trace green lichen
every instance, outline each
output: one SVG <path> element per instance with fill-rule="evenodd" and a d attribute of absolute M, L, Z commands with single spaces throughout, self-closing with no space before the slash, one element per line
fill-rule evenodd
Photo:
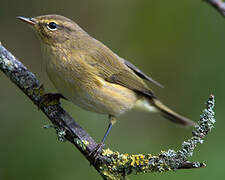
<path fill-rule="evenodd" d="M 9 71 L 13 71 L 14 69 L 14 65 L 16 64 L 13 64 L 13 62 L 5 57 L 5 56 L 1 54 L 0 57 L 0 63 L 1 69 L 3 69 Z"/>
<path fill-rule="evenodd" d="M 47 124 L 49 125 L 44 125 L 43 128 L 46 129 L 54 128 L 56 131 L 57 137 L 60 142 L 64 142 L 67 141 L 65 137 L 66 135 L 66 130 L 65 130 L 62 128 L 60 128 L 53 124 Z"/>
<path fill-rule="evenodd" d="M 89 144 L 89 142 L 85 140 L 81 140 L 78 138 L 74 138 L 74 140 L 75 144 L 79 147 L 80 147 L 84 152 Z"/>
<path fill-rule="evenodd" d="M 56 131 L 57 137 L 60 142 L 64 142 L 67 141 L 65 137 L 66 135 L 66 130 L 58 127 L 54 126 Z"/>

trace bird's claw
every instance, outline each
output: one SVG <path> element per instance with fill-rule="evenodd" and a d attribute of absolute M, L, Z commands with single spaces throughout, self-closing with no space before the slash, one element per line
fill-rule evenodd
<path fill-rule="evenodd" d="M 45 106 L 50 106 L 60 104 L 60 99 L 62 98 L 66 99 L 65 98 L 62 94 L 58 93 L 47 93 L 43 95 L 42 95 L 40 99 L 39 104 L 40 107 L 44 105 Z"/>
<path fill-rule="evenodd" d="M 103 147 L 104 149 L 105 144 L 103 143 L 99 143 L 92 152 L 89 153 L 89 156 L 92 160 L 93 164 L 96 164 L 97 162 L 97 160 L 99 156 L 102 152 Z"/>

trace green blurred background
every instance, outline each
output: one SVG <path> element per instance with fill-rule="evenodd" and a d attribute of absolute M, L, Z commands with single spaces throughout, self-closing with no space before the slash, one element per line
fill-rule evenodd
<path fill-rule="evenodd" d="M 212 7 L 200 0 L 175 0 L 171 1 L 161 0 L 67 0 L 40 0 L 36 1 L 20 0 L 2 0 L 0 10 L 0 41 L 35 74 L 50 92 L 56 91 L 45 74 L 41 64 L 42 59 L 40 51 L 39 43 L 32 30 L 23 23 L 17 20 L 15 16 L 34 16 L 53 13 L 60 14 L 72 19 L 93 36 L 105 44 L 121 56 L 129 60 L 153 78 L 163 84 L 166 88 L 162 89 L 150 84 L 162 101 L 177 111 L 197 121 L 203 109 L 208 96 L 213 92 L 216 97 L 216 116 L 217 120 L 216 129 L 205 139 L 205 143 L 197 148 L 191 160 L 205 162 L 208 167 L 201 169 L 187 170 L 158 174 L 132 175 L 131 179 L 135 180 L 154 179 L 158 180 L 181 179 L 201 179 L 210 180 L 214 178 L 223 179 L 225 175 L 223 166 L 225 161 L 224 152 L 225 148 L 224 139 L 224 108 L 225 104 L 224 97 L 225 57 L 224 53 L 225 31 L 225 19 L 218 14 Z M 97 172 L 89 164 L 81 154 L 69 143 L 61 143 L 57 141 L 54 130 L 43 130 L 42 126 L 49 123 L 47 119 L 27 97 L 0 72 L 1 93 L 0 94 L 0 179 L 4 180 L 19 179 L 47 180 L 101 179 Z M 191 129 L 180 128 L 157 115 L 134 111 L 121 116 L 108 138 L 105 146 L 121 152 L 134 153 L 157 153 L 161 150 L 166 150 L 170 148 L 178 149 L 182 141 L 191 136 Z M 108 124 L 107 117 L 84 111 L 70 103 L 63 101 L 63 106 L 98 142 L 102 137 Z"/>

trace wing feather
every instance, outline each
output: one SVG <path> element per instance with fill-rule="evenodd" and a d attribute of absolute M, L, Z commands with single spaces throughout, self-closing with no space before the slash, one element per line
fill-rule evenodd
<path fill-rule="evenodd" d="M 164 88 L 164 86 L 158 82 L 147 75 L 134 65 L 130 62 L 129 61 L 122 58 L 121 58 L 128 67 L 134 71 L 137 75 L 143 79 L 147 80 L 162 88 Z"/>
<path fill-rule="evenodd" d="M 131 68 L 136 66 L 128 64 L 131 66 L 131 67 L 129 67 L 121 58 L 114 53 L 108 48 L 100 42 L 96 40 L 95 41 L 95 46 L 90 46 L 92 47 L 87 50 L 87 48 L 83 53 L 79 53 L 83 56 L 85 62 L 89 65 L 95 68 L 97 73 L 96 75 L 109 82 L 121 85 L 135 91 L 151 97 L 155 97 L 152 90 L 151 90 L 143 80 L 144 79 L 150 79 L 146 76 L 144 76 L 144 73 L 140 73 L 142 72 L 136 68 L 136 73 L 134 69 L 135 68 Z"/>

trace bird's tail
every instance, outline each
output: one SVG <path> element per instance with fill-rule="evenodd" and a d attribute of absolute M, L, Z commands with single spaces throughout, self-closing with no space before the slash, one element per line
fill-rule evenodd
<path fill-rule="evenodd" d="M 159 111 L 162 115 L 163 116 L 169 120 L 175 123 L 185 126 L 194 126 L 196 123 L 190 120 L 189 119 L 182 116 L 173 111 L 165 105 L 162 102 L 155 98 L 154 98 L 150 100 L 152 105 Z"/>

